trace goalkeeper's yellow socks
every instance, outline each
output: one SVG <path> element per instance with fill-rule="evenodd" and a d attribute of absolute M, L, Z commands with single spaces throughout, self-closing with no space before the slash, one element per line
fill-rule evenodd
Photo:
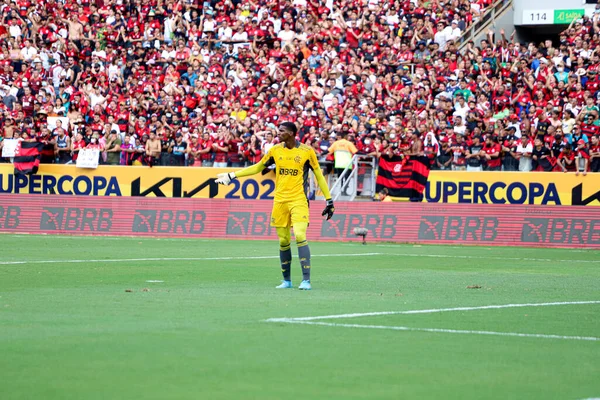
<path fill-rule="evenodd" d="M 291 249 L 289 244 L 286 246 L 280 246 L 280 258 L 283 277 L 283 280 L 287 281 L 291 281 L 291 270 L 292 254 Z"/>
<path fill-rule="evenodd" d="M 300 263 L 302 268 L 303 280 L 310 281 L 311 262 L 310 259 L 310 251 L 307 241 L 297 242 L 298 248 L 298 252 Z"/>

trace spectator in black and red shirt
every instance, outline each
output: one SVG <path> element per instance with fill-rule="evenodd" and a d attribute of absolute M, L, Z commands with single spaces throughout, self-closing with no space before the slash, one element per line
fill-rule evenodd
<path fill-rule="evenodd" d="M 573 152 L 571 144 L 566 144 L 563 148 L 558 157 L 557 163 L 563 172 L 572 172 L 576 171 L 575 152 Z"/>
<path fill-rule="evenodd" d="M 535 138 L 534 145 L 532 156 L 532 166 L 534 171 L 544 171 L 549 172 L 554 169 L 553 160 L 551 152 L 539 138 Z"/>

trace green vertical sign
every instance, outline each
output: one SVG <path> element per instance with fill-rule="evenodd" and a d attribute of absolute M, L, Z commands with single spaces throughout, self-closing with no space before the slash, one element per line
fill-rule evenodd
<path fill-rule="evenodd" d="M 585 11 L 584 9 L 566 9 L 564 10 L 554 10 L 554 24 L 570 24 L 574 20 L 580 18 L 584 15 Z"/>

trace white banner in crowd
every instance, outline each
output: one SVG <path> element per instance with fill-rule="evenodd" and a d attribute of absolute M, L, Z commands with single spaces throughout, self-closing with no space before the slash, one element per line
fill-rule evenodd
<path fill-rule="evenodd" d="M 76 167 L 81 168 L 97 168 L 99 163 L 99 158 L 100 150 L 96 149 L 81 149 L 79 153 L 76 164 Z"/>
<path fill-rule="evenodd" d="M 2 157 L 7 158 L 11 158 L 15 156 L 15 150 L 17 146 L 18 140 L 19 139 L 6 139 L 3 141 L 2 156 Z"/>
<path fill-rule="evenodd" d="M 59 120 L 62 122 L 62 128 L 66 130 L 69 130 L 69 123 L 70 119 L 67 117 L 48 117 L 47 120 L 48 129 L 52 132 L 56 127 L 56 121 Z"/>

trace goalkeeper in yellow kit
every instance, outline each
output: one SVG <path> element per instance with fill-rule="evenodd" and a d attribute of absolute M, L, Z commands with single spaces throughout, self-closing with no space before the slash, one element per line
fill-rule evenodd
<path fill-rule="evenodd" d="M 296 141 L 297 128 L 295 124 L 288 122 L 280 124 L 278 135 L 280 140 L 280 144 L 273 146 L 259 163 L 239 171 L 219 174 L 216 183 L 227 185 L 235 178 L 254 175 L 274 164 L 276 168 L 275 195 L 271 219 L 271 225 L 275 227 L 279 238 L 280 248 L 280 257 L 283 276 L 283 283 L 276 288 L 291 288 L 291 267 L 292 255 L 290 246 L 291 238 L 291 228 L 293 228 L 298 248 L 298 253 L 302 269 L 303 279 L 298 289 L 305 290 L 311 290 L 310 275 L 311 267 L 310 252 L 306 237 L 309 220 L 309 208 L 307 196 L 308 184 L 308 173 L 309 169 L 313 171 L 319 186 L 327 201 L 325 209 L 322 214 L 328 220 L 333 216 L 334 207 L 328 187 L 319 165 L 315 151 L 310 147 Z"/>

